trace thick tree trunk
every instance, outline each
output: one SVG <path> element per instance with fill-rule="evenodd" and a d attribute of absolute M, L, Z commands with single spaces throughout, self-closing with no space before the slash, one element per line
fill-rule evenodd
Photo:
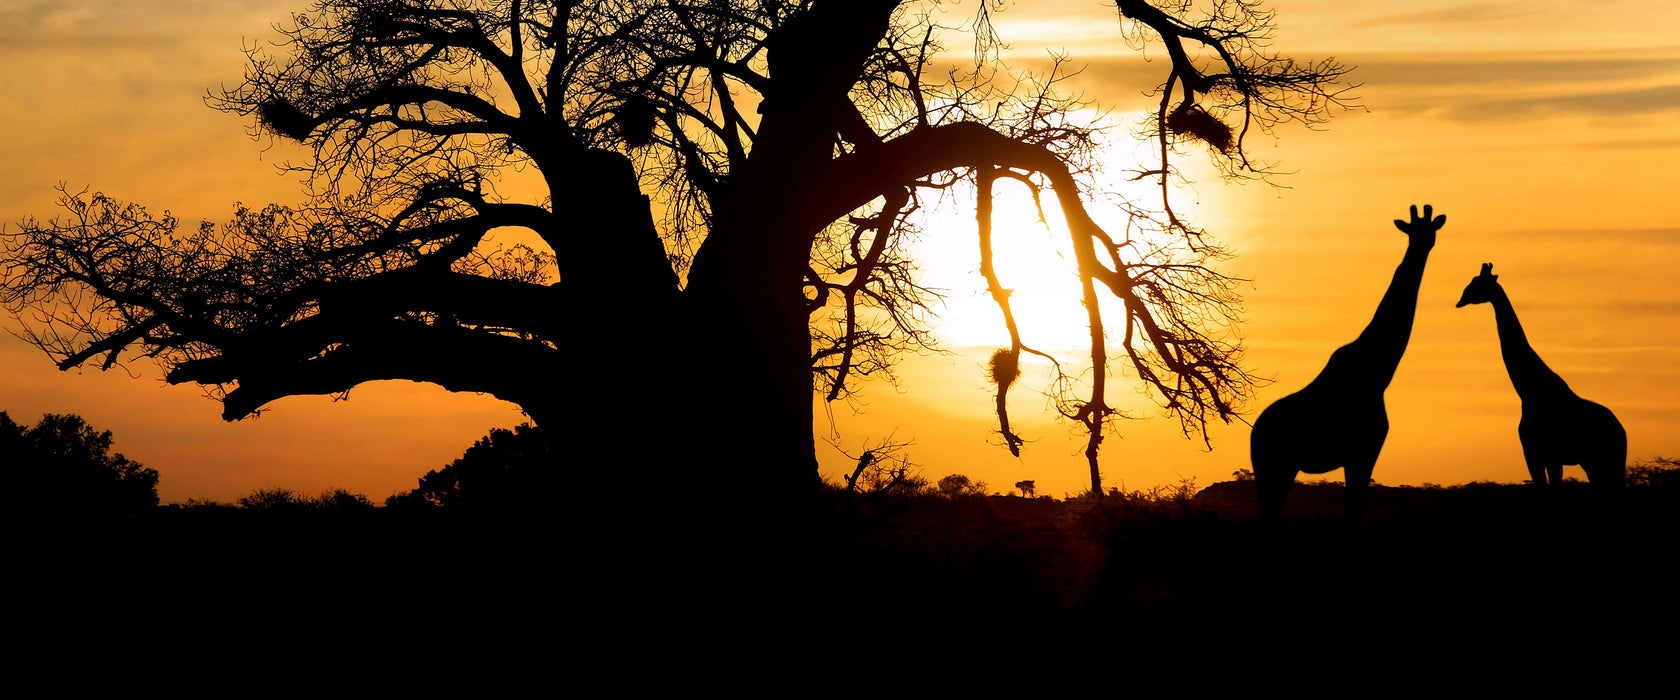
<path fill-rule="evenodd" d="M 527 402 L 523 409 L 549 436 L 550 448 L 563 469 L 613 476 L 602 484 L 611 492 L 629 494 L 670 487 L 672 473 L 683 466 L 677 458 L 690 437 L 666 397 L 683 392 L 688 359 L 677 283 L 632 165 L 621 153 L 594 151 L 583 154 L 570 167 L 552 169 L 561 176 L 549 178 L 555 201 L 556 230 L 548 236 L 562 266 L 558 286 L 566 292 L 565 327 L 555 341 L 571 364 L 550 373 L 549 401 Z"/>
<path fill-rule="evenodd" d="M 685 301 L 695 328 L 692 337 L 698 341 L 694 385 L 703 388 L 692 408 L 700 434 L 694 437 L 708 460 L 727 459 L 731 469 L 741 471 L 726 478 L 732 489 L 756 492 L 755 498 L 789 498 L 816 486 L 816 467 L 812 428 L 808 322 L 799 293 L 799 278 L 777 280 L 763 271 L 774 266 L 769 254 L 730 258 L 729 284 L 693 288 Z"/>
<path fill-rule="evenodd" d="M 839 120 L 854 108 L 846 96 L 868 54 L 884 35 L 896 0 L 824 0 L 779 32 L 769 47 L 769 72 L 775 86 L 758 109 L 762 116 L 750 159 L 740 172 L 732 173 L 727 193 L 715 202 L 713 227 L 695 262 L 687 292 L 688 307 L 702 326 L 696 333 L 706 341 L 704 371 L 712 375 L 711 403 L 718 411 L 708 415 L 708 442 L 746 453 L 744 481 L 764 498 L 795 502 L 818 485 L 812 428 L 809 317 L 803 285 L 814 237 L 830 222 L 815 214 L 820 176 L 832 164 Z"/>
<path fill-rule="evenodd" d="M 530 407 L 534 419 L 556 425 L 562 462 L 630 462 L 643 488 L 710 483 L 750 511 L 799 509 L 818 484 L 812 427 L 809 315 L 802 288 L 814 237 L 827 223 L 813 205 L 821 173 L 832 166 L 838 121 L 852 107 L 846 95 L 869 53 L 885 32 L 896 0 L 821 0 L 812 11 L 778 33 L 767 59 L 776 88 L 766 94 L 751 157 L 713 202 L 713 223 L 681 293 L 658 245 L 653 224 L 628 162 L 617 154 L 589 153 L 590 162 L 552 170 L 566 175 L 550 179 L 561 233 L 551 240 L 564 265 L 561 283 L 578 303 L 567 323 L 576 365 L 560 371 L 554 407 Z"/>

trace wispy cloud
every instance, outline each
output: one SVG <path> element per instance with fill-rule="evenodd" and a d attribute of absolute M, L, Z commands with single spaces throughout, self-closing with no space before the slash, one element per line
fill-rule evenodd
<path fill-rule="evenodd" d="M 1680 51 L 1669 55 L 1645 58 L 1523 60 L 1498 57 L 1442 61 L 1392 56 L 1353 57 L 1348 62 L 1357 66 L 1349 79 L 1363 84 L 1358 97 L 1372 105 L 1386 101 L 1384 89 L 1427 90 L 1440 93 L 1426 99 L 1447 118 L 1464 121 L 1569 114 L 1620 116 L 1659 113 L 1680 109 Z M 1143 95 L 1161 83 L 1168 69 L 1163 62 L 1147 62 L 1134 57 L 1117 57 L 1075 62 L 1069 67 L 1081 72 L 1062 87 L 1122 108 L 1146 104 Z M 1017 68 L 1047 68 L 1048 61 L 1014 60 Z M 1465 90 L 1484 85 L 1486 90 Z"/>
<path fill-rule="evenodd" d="M 1536 230 L 1514 234 L 1526 237 L 1545 237 L 1568 238 L 1591 237 L 1623 243 L 1664 243 L 1680 249 L 1680 228 L 1608 228 L 1608 230 L 1581 230 L 1581 228 L 1546 228 L 1546 230 Z"/>
<path fill-rule="evenodd" d="M 1349 79 L 1369 86 L 1400 85 L 1441 87 L 1498 83 L 1530 85 L 1638 80 L 1647 80 L 1670 74 L 1680 76 L 1680 46 L 1655 50 L 1656 56 L 1603 58 L 1590 57 L 1533 59 L 1528 57 L 1496 54 L 1449 59 L 1429 58 L 1427 54 L 1384 54 L 1339 56 L 1346 63 L 1355 67 Z M 1090 58 L 1077 57 L 1071 67 L 1083 69 L 1085 78 L 1115 84 L 1135 86 L 1161 82 L 1169 68 L 1164 59 L 1149 62 L 1138 56 L 1106 56 Z M 1016 57 L 1010 64 L 1020 68 L 1041 68 L 1049 65 L 1048 58 Z"/>
<path fill-rule="evenodd" d="M 1546 96 L 1480 101 L 1463 104 L 1449 111 L 1449 116 L 1461 119 L 1489 119 L 1545 113 L 1568 113 L 1604 116 L 1622 116 L 1680 110 L 1680 84 L 1614 91 L 1573 93 Z"/>
<path fill-rule="evenodd" d="M 85 0 L 73 3 L 50 0 L 6 0 L 0 3 L 0 53 L 16 54 L 45 50 L 101 51 L 175 47 L 209 33 L 264 32 L 274 20 L 286 17 L 288 11 L 301 9 L 304 4 L 293 0 Z"/>
<path fill-rule="evenodd" d="M 1558 311 L 1589 312 L 1623 318 L 1653 316 L 1680 317 L 1680 300 L 1637 301 L 1606 300 L 1590 302 L 1565 301 L 1561 302 L 1535 301 L 1523 304 L 1526 309 L 1534 311 Z M 1583 351 L 1605 352 L 1610 351 L 1648 350 L 1653 348 L 1623 348 L 1611 347 Z"/>
<path fill-rule="evenodd" d="M 1673 245 L 1680 250 L 1680 228 L 1630 228 L 1625 229 L 1543 229 L 1496 232 L 1489 232 L 1493 236 L 1503 236 L 1528 239 L 1541 238 L 1571 240 L 1590 239 L 1613 243 L 1618 246 L 1630 243 Z"/>
<path fill-rule="evenodd" d="M 1680 108 L 1680 46 L 1645 50 L 1647 55 L 1601 56 L 1590 52 L 1571 57 L 1536 57 L 1503 53 L 1435 58 L 1422 54 L 1376 54 L 1349 59 L 1358 66 L 1352 77 L 1364 83 L 1362 94 L 1373 105 L 1399 98 L 1409 103 L 1431 105 L 1445 118 L 1463 121 L 1543 117 L 1553 115 L 1626 116 L 1669 112 Z"/>
<path fill-rule="evenodd" d="M 1437 9 L 1383 16 L 1361 22 L 1359 26 L 1389 26 L 1403 24 L 1473 24 L 1504 21 L 1542 13 L 1545 9 L 1534 3 L 1490 2 L 1470 2 Z"/>
<path fill-rule="evenodd" d="M 1680 55 L 1648 58 L 1515 60 L 1495 57 L 1443 61 L 1404 57 L 1374 56 L 1367 59 L 1350 61 L 1357 65 L 1355 77 L 1369 86 L 1390 85 L 1418 85 L 1441 86 L 1506 83 L 1531 85 L 1645 79 L 1672 73 L 1680 73 Z"/>
<path fill-rule="evenodd" d="M 1665 139 L 1622 139 L 1591 141 L 1578 144 L 1580 147 L 1603 150 L 1638 150 L 1647 152 L 1659 150 L 1674 149 L 1680 149 L 1680 138 L 1669 138 Z"/>
<path fill-rule="evenodd" d="M 1076 82 L 1136 93 L 1142 92 L 1163 83 L 1172 68 L 1164 57 L 1151 61 L 1139 56 L 1105 56 L 1092 58 L 1076 58 L 1061 69 L 1063 73 L 1078 72 Z M 1046 56 L 1012 58 L 1009 63 L 1013 68 L 1045 74 L 1051 66 L 1051 60 Z"/>

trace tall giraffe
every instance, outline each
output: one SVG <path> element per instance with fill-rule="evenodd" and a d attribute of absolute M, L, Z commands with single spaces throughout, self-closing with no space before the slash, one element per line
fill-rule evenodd
<path fill-rule="evenodd" d="M 1591 483 L 1618 487 L 1624 479 L 1627 448 L 1625 430 L 1609 408 L 1578 397 L 1557 374 L 1548 368 L 1527 340 L 1517 316 L 1490 263 L 1485 263 L 1464 291 L 1456 307 L 1489 302 L 1493 306 L 1502 355 L 1511 381 L 1523 404 L 1518 433 L 1533 484 L 1560 483 L 1563 465 L 1581 465 Z"/>
<path fill-rule="evenodd" d="M 1411 221 L 1394 220 L 1394 225 L 1408 236 L 1407 249 L 1370 323 L 1354 341 L 1336 350 L 1319 376 L 1302 389 L 1271 404 L 1255 421 L 1251 436 L 1251 456 L 1262 521 L 1277 519 L 1297 473 L 1321 474 L 1344 468 L 1348 521 L 1362 522 L 1369 481 L 1389 429 L 1383 397 L 1407 346 L 1413 323 L 1419 289 L 1428 256 L 1447 217 L 1434 217 L 1431 205 L 1425 205 L 1421 218 L 1415 205 L 1411 206 Z"/>

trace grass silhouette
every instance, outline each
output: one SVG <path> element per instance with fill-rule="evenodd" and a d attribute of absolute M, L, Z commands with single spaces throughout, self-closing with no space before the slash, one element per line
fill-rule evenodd
<path fill-rule="evenodd" d="M 1370 644 L 1473 628 L 1500 638 L 1608 635 L 1625 626 L 1673 622 L 1680 605 L 1652 591 L 1666 579 L 1680 520 L 1680 465 L 1660 460 L 1635 466 L 1627 489 L 1609 496 L 1577 482 L 1546 490 L 1515 484 L 1372 488 L 1367 522 L 1356 529 L 1345 524 L 1339 483 L 1299 483 L 1282 524 L 1257 523 L 1253 481 L 1222 482 L 1199 490 L 1192 481 L 1144 491 L 1111 490 L 1104 499 L 943 494 L 926 485 L 859 495 L 833 486 L 822 492 L 810 521 L 784 527 L 780 537 L 729 541 L 638 509 L 635 501 L 603 499 L 604 509 L 579 510 L 557 497 L 552 511 L 490 514 L 434 508 L 375 508 L 354 494 L 334 490 L 316 497 L 264 488 L 232 504 L 202 502 L 158 507 L 104 533 L 38 539 L 22 575 L 43 607 L 96 626 L 147 624 L 159 615 L 187 616 L 200 625 L 249 626 L 254 618 L 271 619 L 267 641 L 311 645 L 333 631 L 287 620 L 367 619 L 358 633 L 395 642 L 445 638 L 508 639 L 526 629 L 561 629 L 599 641 L 600 654 L 647 643 L 650 635 L 691 638 L 717 628 L 759 630 L 762 642 L 818 639 L 842 646 L 876 644 L 907 632 L 957 640 L 987 639 L 1003 645 L 1089 639 L 1112 648 L 1250 641 L 1260 632 L 1281 651 L 1334 643 L 1349 626 L 1384 630 Z M 625 529 L 631 517 L 657 525 Z M 688 653 L 711 653 L 699 642 Z"/>

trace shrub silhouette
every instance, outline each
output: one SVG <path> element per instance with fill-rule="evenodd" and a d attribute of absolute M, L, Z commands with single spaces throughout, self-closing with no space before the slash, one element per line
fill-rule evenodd
<path fill-rule="evenodd" d="M 950 498 L 956 498 L 966 496 L 986 496 L 987 488 L 985 482 L 974 481 L 969 476 L 958 474 L 953 474 L 942 478 L 937 483 L 936 489 L 942 494 Z"/>
<path fill-rule="evenodd" d="M 340 488 L 327 490 L 317 496 L 310 497 L 285 488 L 258 488 L 237 501 L 240 508 L 248 511 L 270 513 L 301 513 L 306 512 L 349 513 L 370 512 L 375 507 L 367 497 Z"/>
<path fill-rule="evenodd" d="M 120 515 L 141 512 L 159 504 L 156 489 L 159 472 L 111 451 L 113 440 L 111 431 L 97 431 L 76 414 L 47 414 L 32 428 L 13 421 L 5 412 L 0 412 L 0 458 L 10 483 L 20 487 L 26 501 L 25 508 L 76 516 Z"/>
<path fill-rule="evenodd" d="M 1636 462 L 1628 467 L 1626 480 L 1628 486 L 1668 488 L 1680 488 L 1680 459 L 1656 457 L 1648 461 Z"/>
<path fill-rule="evenodd" d="M 464 452 L 463 456 L 442 469 L 430 471 L 420 478 L 414 491 L 393 496 L 386 505 L 414 505 L 423 502 L 435 507 L 457 511 L 521 510 L 539 508 L 557 492 L 558 484 L 557 474 L 541 429 L 525 423 L 511 430 L 495 429 Z"/>
<path fill-rule="evenodd" d="M 272 513 L 285 512 L 300 512 L 308 508 L 307 499 L 286 488 L 260 488 L 238 499 L 237 503 L 240 508 L 249 511 Z"/>
<path fill-rule="evenodd" d="M 372 511 L 375 507 L 371 500 L 362 494 L 350 492 L 342 488 L 325 491 L 314 500 L 314 505 L 317 509 L 341 513 L 356 513 Z"/>

